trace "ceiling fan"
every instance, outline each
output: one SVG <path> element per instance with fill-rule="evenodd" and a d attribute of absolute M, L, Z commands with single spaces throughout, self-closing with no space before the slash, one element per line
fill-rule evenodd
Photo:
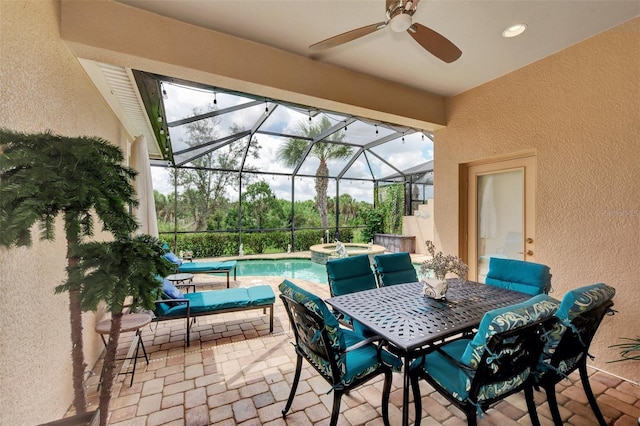
<path fill-rule="evenodd" d="M 460 49 L 449 40 L 437 32 L 419 23 L 412 23 L 412 17 L 416 11 L 419 0 L 386 0 L 386 20 L 381 22 L 355 29 L 329 38 L 309 46 L 310 51 L 315 52 L 338 46 L 382 29 L 388 26 L 395 32 L 407 31 L 416 42 L 433 55 L 445 62 L 450 63 L 458 59 L 462 53 Z"/>

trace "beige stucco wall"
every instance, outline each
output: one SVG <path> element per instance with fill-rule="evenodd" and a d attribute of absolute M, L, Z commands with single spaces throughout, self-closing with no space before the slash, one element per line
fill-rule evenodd
<path fill-rule="evenodd" d="M 435 203 L 433 199 L 429 199 L 427 204 L 420 204 L 411 216 L 404 216 L 402 226 L 402 235 L 411 235 L 416 237 L 415 253 L 424 255 L 428 254 L 426 247 L 425 241 L 429 240 L 433 241 L 434 237 L 434 207 Z"/>
<path fill-rule="evenodd" d="M 449 100 L 447 128 L 435 133 L 435 197 L 437 201 L 435 213 L 437 235 L 445 251 L 458 252 L 458 197 L 458 164 L 534 148 L 537 154 L 536 222 L 536 260 L 550 266 L 553 276 L 554 297 L 561 298 L 569 289 L 597 282 L 605 282 L 616 288 L 615 309 L 619 312 L 613 317 L 606 317 L 592 347 L 596 359 L 592 365 L 636 382 L 640 381 L 640 364 L 633 362 L 611 364 L 606 362 L 617 357 L 617 350 L 608 348 L 622 336 L 636 337 L 640 329 L 639 305 L 640 299 L 638 246 L 640 239 L 640 18 L 625 24 Z"/>
<path fill-rule="evenodd" d="M 39 242 L 37 228 L 33 233 L 34 243 L 32 248 L 0 248 L 0 277 L 2 292 L 0 301 L 0 425 L 31 425 L 60 418 L 70 406 L 72 399 L 69 311 L 67 294 L 53 295 L 53 288 L 65 279 L 65 246 L 63 224 L 58 219 L 55 242 Z M 27 132 L 38 132 L 50 129 L 55 133 L 66 135 L 97 135 L 113 142 L 126 149 L 128 138 L 72 54 L 59 37 L 60 6 L 57 2 L 40 0 L 30 2 L 0 1 L 0 127 Z M 95 315 L 87 313 L 84 317 L 86 361 L 92 366 L 102 349 L 102 343 L 94 331 Z"/>

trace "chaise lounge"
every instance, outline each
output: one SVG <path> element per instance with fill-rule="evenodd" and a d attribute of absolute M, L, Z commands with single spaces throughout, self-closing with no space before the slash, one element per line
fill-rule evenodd
<path fill-rule="evenodd" d="M 273 320 L 275 295 L 271 287 L 267 285 L 262 285 L 243 288 L 231 288 L 182 294 L 172 283 L 165 279 L 163 285 L 162 300 L 157 300 L 154 312 L 155 316 L 154 321 L 160 321 L 186 318 L 186 342 L 189 347 L 191 326 L 195 321 L 195 317 L 230 312 L 253 309 L 263 309 L 263 314 L 267 314 L 265 309 L 270 308 L 269 329 L 273 333 Z"/>
<path fill-rule="evenodd" d="M 194 274 L 199 273 L 219 273 L 226 274 L 227 289 L 230 287 L 230 272 L 233 271 L 234 281 L 237 279 L 236 270 L 237 261 L 232 260 L 230 261 L 223 261 L 215 262 L 217 261 L 203 262 L 184 262 L 178 265 L 178 273 L 190 273 Z"/>
<path fill-rule="evenodd" d="M 183 260 L 175 254 L 169 250 L 169 247 L 166 243 L 164 247 L 166 251 L 164 256 L 165 258 L 176 265 L 178 273 L 189 273 L 193 274 L 200 273 L 205 273 L 210 274 L 219 273 L 226 274 L 226 278 L 227 288 L 230 288 L 230 272 L 233 271 L 234 281 L 237 279 L 237 273 L 236 271 L 237 261 L 233 260 L 227 261 L 219 261 L 193 262 L 190 257 L 188 262 L 183 262 Z"/>

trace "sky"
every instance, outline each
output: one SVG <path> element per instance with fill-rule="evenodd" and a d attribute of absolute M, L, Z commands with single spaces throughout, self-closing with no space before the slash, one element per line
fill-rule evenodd
<path fill-rule="evenodd" d="M 166 120 L 170 122 L 192 116 L 195 107 L 202 111 L 210 111 L 209 107 L 215 99 L 217 109 L 222 109 L 247 102 L 247 99 L 220 93 L 214 94 L 208 91 L 184 87 L 163 82 L 163 87 L 167 95 L 165 102 Z M 433 144 L 429 138 L 423 137 L 421 133 L 414 133 L 404 137 L 405 141 L 399 140 L 379 145 L 371 150 L 401 171 L 433 159 Z M 368 163 L 362 155 L 350 166 L 339 184 L 340 193 L 347 193 L 361 201 L 372 201 L 373 183 L 346 179 L 350 177 L 371 177 L 371 171 L 378 179 L 397 172 L 373 155 L 368 155 Z M 254 136 L 260 145 L 260 158 L 256 160 L 248 159 L 246 165 L 265 172 L 289 172 L 293 169 L 281 162 L 276 154 L 279 147 L 286 142 L 286 138 L 258 133 Z M 300 124 L 309 124 L 309 112 L 279 107 L 271 111 L 271 115 L 260 128 L 264 130 L 288 134 L 299 133 Z M 217 120 L 218 138 L 230 135 L 229 127 L 232 123 L 243 129 L 251 129 L 259 118 L 265 114 L 265 109 L 273 106 L 266 102 L 255 106 L 219 116 Z M 360 145 L 390 134 L 395 130 L 380 126 L 374 127 L 357 122 L 344 129 L 345 141 Z M 258 180 L 265 180 L 278 198 L 291 199 L 291 179 L 281 176 L 256 175 Z M 173 183 L 166 168 L 151 167 L 154 189 L 165 194 L 173 192 Z M 296 201 L 313 199 L 315 195 L 314 179 L 297 177 L 295 183 Z M 172 147 L 174 152 L 187 148 L 185 126 L 169 128 Z M 300 169 L 299 173 L 313 175 L 319 163 L 316 157 L 309 156 Z M 337 175 L 347 164 L 348 160 L 333 162 L 329 165 L 331 175 Z M 336 186 L 335 179 L 330 179 L 328 196 L 335 196 Z M 329 118 L 332 123 L 339 123 L 345 118 L 338 114 L 329 114 Z M 237 200 L 238 195 L 235 187 L 226 194 L 232 200 Z M 311 120 L 320 120 L 319 116 Z"/>

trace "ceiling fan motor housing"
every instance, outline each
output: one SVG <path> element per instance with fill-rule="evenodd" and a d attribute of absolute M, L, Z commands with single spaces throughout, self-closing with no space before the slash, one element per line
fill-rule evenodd
<path fill-rule="evenodd" d="M 387 2 L 387 9 L 386 13 L 387 19 L 387 23 L 394 32 L 400 33 L 408 30 L 412 23 L 412 16 L 416 10 L 418 1 L 404 0 L 398 0 L 396 1 L 392 0 Z"/>

